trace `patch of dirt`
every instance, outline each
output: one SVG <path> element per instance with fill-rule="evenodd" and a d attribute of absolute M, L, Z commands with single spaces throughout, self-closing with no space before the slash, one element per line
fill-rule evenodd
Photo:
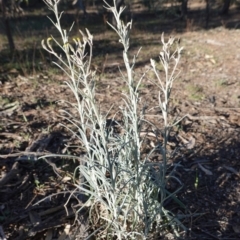
<path fill-rule="evenodd" d="M 135 74 L 138 79 L 149 65 L 149 57 L 157 60 L 160 47 L 161 32 L 165 31 L 165 37 L 172 35 L 181 39 L 181 44 L 184 48 L 179 67 L 181 73 L 173 86 L 171 111 L 172 115 L 186 116 L 174 130 L 174 135 L 170 140 L 169 149 L 178 148 L 177 154 L 170 161 L 170 165 L 179 164 L 176 173 L 184 186 L 176 195 L 185 206 L 181 208 L 173 200 L 166 203 L 168 208 L 179 217 L 188 230 L 186 239 L 240 239 L 240 103 L 240 54 L 239 29 L 232 27 L 234 22 L 239 21 L 238 9 L 232 8 L 228 17 L 222 17 L 213 13 L 209 23 L 209 30 L 204 29 L 203 5 L 197 5 L 189 15 L 190 20 L 173 22 L 169 16 L 161 17 L 157 13 L 135 12 L 130 55 L 135 54 L 140 46 L 143 47 L 138 58 Z M 17 68 L 2 66 L 0 76 L 0 171 L 0 237 L 3 230 L 7 239 L 58 239 L 68 232 L 73 236 L 75 232 L 81 233 L 86 230 L 84 210 L 78 213 L 80 221 L 74 221 L 76 212 L 81 205 L 81 199 L 69 193 L 75 189 L 73 171 L 78 165 L 83 152 L 80 144 L 61 124 L 69 125 L 60 115 L 61 109 L 69 110 L 69 105 L 64 102 L 74 99 L 71 93 L 64 83 L 65 76 L 45 66 L 37 73 L 30 76 Z M 93 15 L 84 20 L 90 31 L 92 26 L 95 41 L 93 67 L 100 75 L 97 84 L 97 98 L 105 114 L 113 103 L 113 112 L 118 109 L 125 87 L 118 69 L 124 67 L 121 57 L 121 46 L 113 35 L 104 25 L 99 26 L 103 31 L 97 30 Z M 146 105 L 146 118 L 161 128 L 161 117 L 159 109 L 154 108 L 157 104 L 157 90 L 153 82 L 153 76 L 147 75 L 140 90 L 142 104 Z M 38 157 L 51 153 L 62 154 L 72 154 L 72 158 L 52 157 L 36 161 Z M 177 190 L 174 182 L 168 188 L 172 191 Z"/>

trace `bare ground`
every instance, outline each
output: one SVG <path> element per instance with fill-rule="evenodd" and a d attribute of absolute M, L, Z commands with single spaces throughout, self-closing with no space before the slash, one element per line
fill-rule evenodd
<path fill-rule="evenodd" d="M 168 202 L 166 207 L 177 215 L 188 230 L 183 239 L 240 239 L 240 136 L 240 48 L 238 24 L 240 20 L 238 9 L 232 8 L 228 17 L 222 17 L 213 12 L 209 24 L 209 29 L 205 30 L 205 18 L 201 6 L 194 6 L 187 21 L 175 21 L 167 14 L 162 17 L 161 13 L 150 14 L 140 10 L 134 14 L 131 55 L 135 54 L 140 46 L 143 47 L 136 66 L 136 77 L 140 76 L 148 67 L 150 58 L 156 59 L 160 50 L 160 38 L 163 30 L 166 38 L 171 35 L 181 38 L 181 44 L 184 48 L 179 68 L 181 73 L 173 88 L 171 113 L 175 115 L 186 116 L 175 129 L 175 133 L 170 140 L 169 149 L 180 148 L 175 158 L 170 160 L 170 164 L 179 163 L 176 174 L 182 182 L 183 187 L 176 197 L 185 205 L 181 207 L 173 201 Z M 28 40 L 19 36 L 19 50 L 12 59 L 6 54 L 3 45 L 0 72 L 1 95 L 0 100 L 0 167 L 1 171 L 0 186 L 0 223 L 7 239 L 58 239 L 69 231 L 73 234 L 82 225 L 74 221 L 78 200 L 70 197 L 69 192 L 75 189 L 73 182 L 73 172 L 78 163 L 78 159 L 48 158 L 48 162 L 42 160 L 36 161 L 39 156 L 48 153 L 66 153 L 79 156 L 82 150 L 69 133 L 61 125 L 64 121 L 59 115 L 59 111 L 70 107 L 61 100 L 72 100 L 71 93 L 64 84 L 65 76 L 59 71 L 49 66 L 51 59 L 47 54 L 34 48 L 30 50 L 22 50 L 23 45 L 29 46 Z M 90 16 L 82 22 L 93 32 L 95 39 L 93 68 L 99 73 L 97 98 L 106 113 L 112 103 L 115 109 L 119 108 L 117 102 L 121 102 L 121 94 L 125 89 L 118 71 L 118 65 L 122 68 L 121 49 L 116 37 L 102 24 L 96 26 L 96 21 L 101 21 L 100 17 L 90 12 Z M 140 90 L 143 101 L 147 106 L 146 117 L 161 128 L 161 117 L 158 109 L 152 110 L 157 104 L 157 90 L 152 82 L 153 76 L 148 74 Z M 36 62 L 29 67 L 21 62 L 25 62 L 30 51 L 30 57 L 36 51 Z M 173 182 L 168 188 L 173 192 L 178 186 Z M 157 239 L 169 239 L 172 235 L 163 236 L 159 233 Z M 46 33 L 40 32 L 38 36 L 47 37 Z M 38 31 L 31 30 L 34 39 Z M 71 12 L 69 12 L 66 19 L 71 19 Z M 19 24 L 26 24 L 24 19 Z"/>

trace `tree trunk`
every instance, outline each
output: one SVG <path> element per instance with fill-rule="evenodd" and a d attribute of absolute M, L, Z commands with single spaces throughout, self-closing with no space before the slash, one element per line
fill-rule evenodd
<path fill-rule="evenodd" d="M 186 18 L 187 17 L 188 5 L 188 0 L 182 0 L 181 9 L 181 18 Z"/>
<path fill-rule="evenodd" d="M 206 29 L 208 28 L 209 24 L 210 10 L 210 2 L 209 1 L 211 0 L 205 0 L 206 2 L 206 21 L 205 25 Z"/>
<path fill-rule="evenodd" d="M 230 8 L 231 0 L 224 0 L 224 2 L 222 8 L 220 12 L 220 14 L 224 14 L 222 15 L 228 14 L 229 8 Z"/>
<path fill-rule="evenodd" d="M 10 51 L 13 52 L 15 50 L 15 46 L 12 35 L 9 19 L 7 16 L 6 9 L 6 0 L 1 0 L 1 6 L 2 4 L 1 9 L 2 7 L 3 20 L 5 28 L 6 35 L 8 40 L 9 46 Z"/>

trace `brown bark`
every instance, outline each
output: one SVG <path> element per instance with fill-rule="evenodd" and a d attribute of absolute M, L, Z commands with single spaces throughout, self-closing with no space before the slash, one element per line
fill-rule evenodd
<path fill-rule="evenodd" d="M 3 21 L 5 28 L 6 35 L 8 40 L 9 46 L 9 48 L 11 52 L 15 50 L 15 45 L 13 39 L 11 30 L 10 25 L 9 18 L 7 17 L 6 8 L 6 0 L 2 0 L 1 3 L 2 12 L 3 16 Z"/>
<path fill-rule="evenodd" d="M 188 0 L 182 0 L 181 9 L 181 16 L 182 18 L 186 18 L 187 17 L 188 5 Z"/>
<path fill-rule="evenodd" d="M 224 0 L 224 2 L 222 8 L 220 12 L 220 14 L 228 14 L 231 2 L 231 0 Z"/>

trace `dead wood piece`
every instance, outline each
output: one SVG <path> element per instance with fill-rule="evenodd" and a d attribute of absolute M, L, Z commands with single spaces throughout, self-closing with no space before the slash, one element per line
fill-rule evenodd
<path fill-rule="evenodd" d="M 64 209 L 64 205 L 59 206 L 55 207 L 45 210 L 47 211 L 43 211 L 39 213 L 39 217 L 40 215 L 41 217 L 49 214 L 52 214 L 59 211 Z"/>
<path fill-rule="evenodd" d="M 31 222 L 33 226 L 36 226 L 40 224 L 41 222 L 41 218 L 39 214 L 35 211 L 34 212 L 33 210 L 29 212 L 29 217 Z"/>
<path fill-rule="evenodd" d="M 74 216 L 76 222 L 76 219 L 79 223 L 80 228 L 78 230 L 78 235 L 81 231 L 81 236 L 87 236 L 88 236 L 88 232 L 89 226 L 87 210 L 86 208 L 83 209 L 77 213 L 73 209 L 69 208 L 67 210 L 67 216 L 66 214 L 66 210 L 63 209 L 63 205 L 58 207 L 54 208 L 47 210 L 48 211 L 38 213 L 38 216 L 42 218 L 44 216 L 51 214 L 46 220 L 42 221 L 38 221 L 38 225 L 33 225 L 33 228 L 27 233 L 28 237 L 33 237 L 37 234 L 41 232 L 55 228 L 57 228 L 61 227 L 65 225 L 65 227 L 67 222 L 68 224 L 70 219 L 74 220 Z M 85 237 L 83 238 L 80 239 L 86 239 Z"/>
<path fill-rule="evenodd" d="M 74 218 L 75 215 L 71 209 L 69 209 L 70 215 L 66 216 L 65 214 L 65 210 L 58 212 L 54 215 L 49 217 L 49 218 L 35 226 L 28 232 L 28 236 L 31 237 L 35 236 L 38 233 L 49 229 L 56 228 L 63 226 L 67 221 L 68 223 L 68 219 Z M 63 217 L 58 217 L 61 216 Z"/>
<path fill-rule="evenodd" d="M 46 149 L 53 137 L 53 135 L 52 134 L 48 135 L 44 134 L 40 134 L 35 142 L 34 140 L 33 143 L 25 149 L 27 150 L 25 151 L 31 151 L 42 152 Z"/>
<path fill-rule="evenodd" d="M 20 141 L 22 140 L 22 137 L 18 135 L 13 133 L 9 133 L 5 132 L 6 133 L 0 133 L 0 136 L 2 136 L 9 139 L 9 138 L 12 139 Z"/>
<path fill-rule="evenodd" d="M 12 179 L 17 176 L 15 175 L 18 174 L 20 171 L 19 167 L 19 163 L 17 162 L 15 162 L 12 167 L 12 168 L 9 173 L 6 174 L 0 181 L 0 187 L 4 186 L 7 183 Z"/>
<path fill-rule="evenodd" d="M 28 173 L 21 181 L 21 182 L 20 186 L 18 186 L 13 190 L 11 192 L 8 196 L 8 198 L 11 198 L 18 195 L 20 193 L 24 194 L 25 191 L 34 184 L 33 184 L 28 181 L 30 177 L 30 176 Z"/>
<path fill-rule="evenodd" d="M 6 238 L 2 227 L 0 224 L 0 240 L 6 240 Z"/>
<path fill-rule="evenodd" d="M 31 237 L 35 236 L 37 233 L 47 230 L 54 228 L 58 228 L 62 226 L 63 224 L 64 226 L 64 222 L 60 220 L 53 221 L 53 219 L 51 219 L 51 221 L 46 222 L 38 224 L 39 225 L 35 226 L 28 232 L 28 236 Z"/>

